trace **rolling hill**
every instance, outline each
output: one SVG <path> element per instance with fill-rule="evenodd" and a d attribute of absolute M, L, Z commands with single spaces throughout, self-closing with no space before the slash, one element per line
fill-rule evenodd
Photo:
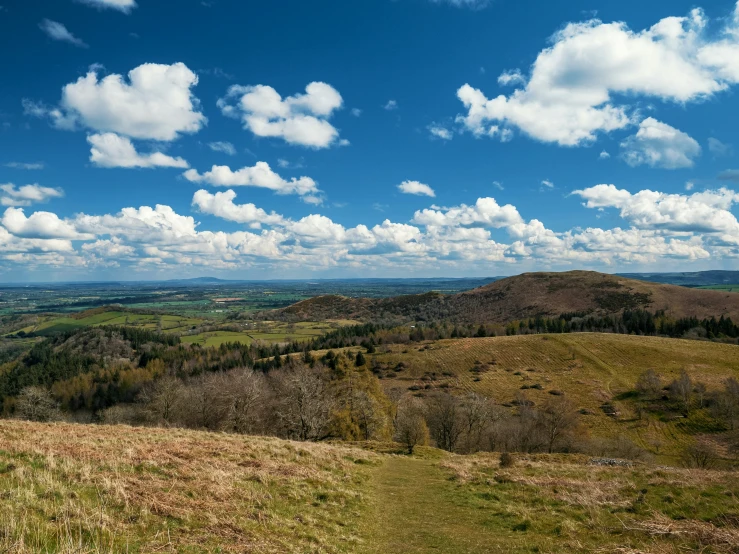
<path fill-rule="evenodd" d="M 518 394 L 524 393 L 535 405 L 541 405 L 554 395 L 563 394 L 574 400 L 584 414 L 582 421 L 594 437 L 609 438 L 627 436 L 639 446 L 670 463 L 677 463 L 679 451 L 701 428 L 705 422 L 670 418 L 648 418 L 636 421 L 630 395 L 640 374 L 650 368 L 661 374 L 665 385 L 686 369 L 695 382 L 703 382 L 710 391 L 719 391 L 728 377 L 739 378 L 739 346 L 733 345 L 665 338 L 593 333 L 557 335 L 534 335 L 444 340 L 415 345 L 392 345 L 374 356 L 373 367 L 389 397 L 397 397 L 408 391 L 422 396 L 440 390 L 462 394 L 474 392 L 491 398 L 500 405 L 514 406 Z M 617 418 L 607 415 L 602 408 L 607 404 L 612 404 L 621 415 Z"/>
<path fill-rule="evenodd" d="M 693 289 L 678 286 L 640 281 L 614 275 L 583 271 L 573 271 L 562 273 L 529 273 L 500 280 L 470 291 L 448 296 L 435 293 L 380 299 L 352 298 L 337 296 L 321 296 L 300 302 L 276 312 L 281 315 L 302 320 L 320 320 L 328 318 L 338 318 L 364 320 L 400 319 L 433 321 L 446 320 L 463 323 L 500 323 L 539 316 L 554 317 L 564 313 L 583 312 L 601 315 L 617 313 L 625 309 L 643 308 L 652 311 L 664 310 L 676 318 L 695 316 L 699 318 L 729 316 L 735 320 L 739 319 L 739 295 L 725 292 Z"/>

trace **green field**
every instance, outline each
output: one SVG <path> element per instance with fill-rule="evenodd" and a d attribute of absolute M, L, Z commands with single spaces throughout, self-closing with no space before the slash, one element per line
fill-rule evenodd
<path fill-rule="evenodd" d="M 739 284 L 729 284 L 727 285 L 720 285 L 702 286 L 697 288 L 707 290 L 714 290 L 730 292 L 739 293 Z"/>
<path fill-rule="evenodd" d="M 168 314 L 144 314 L 133 311 L 109 310 L 92 310 L 71 316 L 39 316 L 36 324 L 8 334 L 6 336 L 16 335 L 20 331 L 34 336 L 43 337 L 89 327 L 114 326 L 135 327 L 180 335 L 183 344 L 197 344 L 204 347 L 217 347 L 225 343 L 240 343 L 248 345 L 256 341 L 272 344 L 282 344 L 290 342 L 307 342 L 343 326 L 355 324 L 353 320 L 334 320 L 322 322 L 301 322 L 293 324 L 272 321 L 248 322 L 225 322 L 221 319 L 209 319 Z"/>
<path fill-rule="evenodd" d="M 181 339 L 184 344 L 196 344 L 209 347 L 217 347 L 224 343 L 235 343 L 250 344 L 254 342 L 275 343 L 279 344 L 291 342 L 306 342 L 323 335 L 343 325 L 355 324 L 355 322 L 347 320 L 339 320 L 330 322 L 302 322 L 294 324 L 290 324 L 279 322 L 261 322 L 257 324 L 244 324 L 245 330 L 241 332 L 225 330 L 208 331 L 190 335 L 183 335 Z"/>
<path fill-rule="evenodd" d="M 74 317 L 50 317 L 42 318 L 38 324 L 21 329 L 26 333 L 33 333 L 38 336 L 45 336 L 88 327 L 107 326 L 123 326 L 138 327 L 153 330 L 160 329 L 165 332 L 178 333 L 186 331 L 194 326 L 201 325 L 205 320 L 198 318 L 190 318 L 176 315 L 140 314 L 131 312 L 113 311 L 95 312 L 85 316 L 84 312 Z"/>
<path fill-rule="evenodd" d="M 239 343 L 248 345 L 255 341 L 246 333 L 241 333 L 225 331 L 215 331 L 211 332 L 200 333 L 193 335 L 185 335 L 181 337 L 182 344 L 196 344 L 205 347 L 218 347 L 222 344 L 227 343 Z"/>

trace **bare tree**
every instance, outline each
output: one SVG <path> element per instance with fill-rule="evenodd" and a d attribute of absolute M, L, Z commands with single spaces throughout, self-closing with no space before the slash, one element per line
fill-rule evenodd
<path fill-rule="evenodd" d="M 690 377 L 684 369 L 680 375 L 680 377 L 672 382 L 670 386 L 670 391 L 674 399 L 680 403 L 686 416 L 689 415 L 692 401 L 693 387 L 693 383 Z"/>
<path fill-rule="evenodd" d="M 724 390 L 716 395 L 713 410 L 716 416 L 724 420 L 731 430 L 735 429 L 739 423 L 739 381 L 732 377 L 724 381 Z"/>
<path fill-rule="evenodd" d="M 317 365 L 312 369 L 301 364 L 297 364 L 294 368 L 282 372 L 275 376 L 273 381 L 279 401 L 277 416 L 283 424 L 285 432 L 288 437 L 303 441 L 312 440 L 318 440 L 325 437 L 331 420 L 331 415 L 335 402 L 325 378 L 326 372 L 322 366 Z"/>
<path fill-rule="evenodd" d="M 465 451 L 469 453 L 480 450 L 483 436 L 497 418 L 495 407 L 491 399 L 475 393 L 470 393 L 462 399 L 460 410 L 460 416 L 464 433 Z"/>
<path fill-rule="evenodd" d="M 560 397 L 548 400 L 539 412 L 537 417 L 539 425 L 545 436 L 547 444 L 547 449 L 549 453 L 553 452 L 556 444 L 577 425 L 577 413 L 573 404 L 565 397 Z"/>
<path fill-rule="evenodd" d="M 422 446 L 428 444 L 429 438 L 429 430 L 424 417 L 424 408 L 420 401 L 414 398 L 406 398 L 399 403 L 395 423 L 395 439 L 406 447 L 409 455 L 412 455 L 416 446 Z"/>
<path fill-rule="evenodd" d="M 454 452 L 460 437 L 464 429 L 462 420 L 459 400 L 455 397 L 447 393 L 439 393 L 432 396 L 428 402 L 427 420 L 430 432 L 438 447 L 450 452 Z"/>
<path fill-rule="evenodd" d="M 162 423 L 168 425 L 172 424 L 179 413 L 179 409 L 183 405 L 184 395 L 184 386 L 180 380 L 171 376 L 165 376 L 152 382 L 143 389 L 140 396 L 140 400 L 143 404 L 143 410 L 148 419 L 156 423 Z"/>
<path fill-rule="evenodd" d="M 716 466 L 720 458 L 717 448 L 714 444 L 705 440 L 700 440 L 689 446 L 683 451 L 682 456 L 683 463 L 688 467 L 692 467 L 702 469 L 711 469 Z"/>
<path fill-rule="evenodd" d="M 654 369 L 648 369 L 640 375 L 636 383 L 636 390 L 641 393 L 646 395 L 657 396 L 662 389 L 662 380 L 659 374 Z"/>
<path fill-rule="evenodd" d="M 708 390 L 706 384 L 702 382 L 696 382 L 694 388 L 694 393 L 695 393 L 699 409 L 702 409 L 704 407 L 706 395 Z"/>
<path fill-rule="evenodd" d="M 17 399 L 16 406 L 16 414 L 19 418 L 32 421 L 43 422 L 53 421 L 61 419 L 58 405 L 48 389 L 40 387 L 27 387 L 21 391 Z"/>
<path fill-rule="evenodd" d="M 261 426 L 262 413 L 264 405 L 269 397 L 265 379 L 263 375 L 248 369 L 238 370 L 231 374 L 231 380 L 228 384 L 229 388 L 226 392 L 230 401 L 227 422 L 228 427 L 238 433 L 246 434 L 253 433 Z"/>
<path fill-rule="evenodd" d="M 510 436 L 505 439 L 507 446 L 506 450 L 515 450 L 525 452 L 534 452 L 541 449 L 546 445 L 547 441 L 539 421 L 538 413 L 534 408 L 534 403 L 528 399 L 524 392 L 517 393 L 515 401 L 518 407 L 516 418 L 508 422 L 504 429 Z"/>
<path fill-rule="evenodd" d="M 191 381 L 182 392 L 182 400 L 178 416 L 187 427 L 217 430 L 222 427 L 226 419 L 229 407 L 229 376 L 220 372 L 201 376 Z"/>

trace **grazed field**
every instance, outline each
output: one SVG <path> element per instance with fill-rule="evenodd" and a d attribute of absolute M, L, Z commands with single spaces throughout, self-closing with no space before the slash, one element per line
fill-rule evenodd
<path fill-rule="evenodd" d="M 656 420 L 634 421 L 632 406 L 627 400 L 617 400 L 619 394 L 632 390 L 639 375 L 650 367 L 662 374 L 666 382 L 677 377 L 682 369 L 687 370 L 695 380 L 707 383 L 709 390 L 719 388 L 727 376 L 739 377 L 739 346 L 718 343 L 609 334 L 568 334 L 563 335 L 539 335 L 449 340 L 417 345 L 395 345 L 376 355 L 376 360 L 385 367 L 380 373 L 385 389 L 413 390 L 419 394 L 445 388 L 462 391 L 474 391 L 490 396 L 500 404 L 511 403 L 520 392 L 538 404 L 546 401 L 552 391 L 561 391 L 577 402 L 579 408 L 588 412 L 581 419 L 596 435 L 607 437 L 625 434 L 646 449 L 667 457 L 676 456 L 681 444 L 690 439 L 686 433 L 694 430 L 686 427 L 698 421 L 665 422 Z M 620 422 L 604 414 L 600 406 L 611 401 L 621 413 Z"/>

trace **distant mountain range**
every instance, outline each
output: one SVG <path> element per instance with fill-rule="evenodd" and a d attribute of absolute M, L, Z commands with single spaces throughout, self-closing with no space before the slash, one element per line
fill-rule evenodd
<path fill-rule="evenodd" d="M 710 271 L 691 272 L 617 273 L 617 276 L 635 280 L 692 287 L 733 284 L 739 284 L 739 271 L 710 270 Z M 480 282 L 492 283 L 507 278 L 500 276 L 480 278 L 371 278 L 323 279 L 288 279 L 280 282 L 349 282 L 410 283 L 428 282 L 432 284 L 447 281 L 469 281 L 476 284 Z M 253 280 L 231 280 L 212 277 L 200 277 L 188 279 L 176 279 L 163 281 L 170 284 L 195 285 L 207 285 L 270 282 L 270 280 L 263 281 Z"/>
<path fill-rule="evenodd" d="M 450 278 L 442 277 L 412 278 L 366 278 L 302 279 L 227 279 L 205 276 L 203 277 L 150 281 L 93 281 L 61 282 L 0 283 L 0 287 L 4 288 L 48 286 L 55 287 L 71 286 L 76 287 L 96 286 L 107 287 L 115 285 L 128 286 L 136 285 L 199 286 L 238 285 L 280 283 L 305 283 L 319 285 L 323 283 L 363 283 L 428 285 L 428 290 L 436 290 L 442 287 L 443 283 L 454 283 L 459 291 L 469 286 L 471 289 L 508 278 L 503 276 Z M 619 273 L 614 275 L 635 280 L 692 287 L 734 284 L 739 284 L 739 271 L 710 270 L 712 271 L 688 272 Z"/>

